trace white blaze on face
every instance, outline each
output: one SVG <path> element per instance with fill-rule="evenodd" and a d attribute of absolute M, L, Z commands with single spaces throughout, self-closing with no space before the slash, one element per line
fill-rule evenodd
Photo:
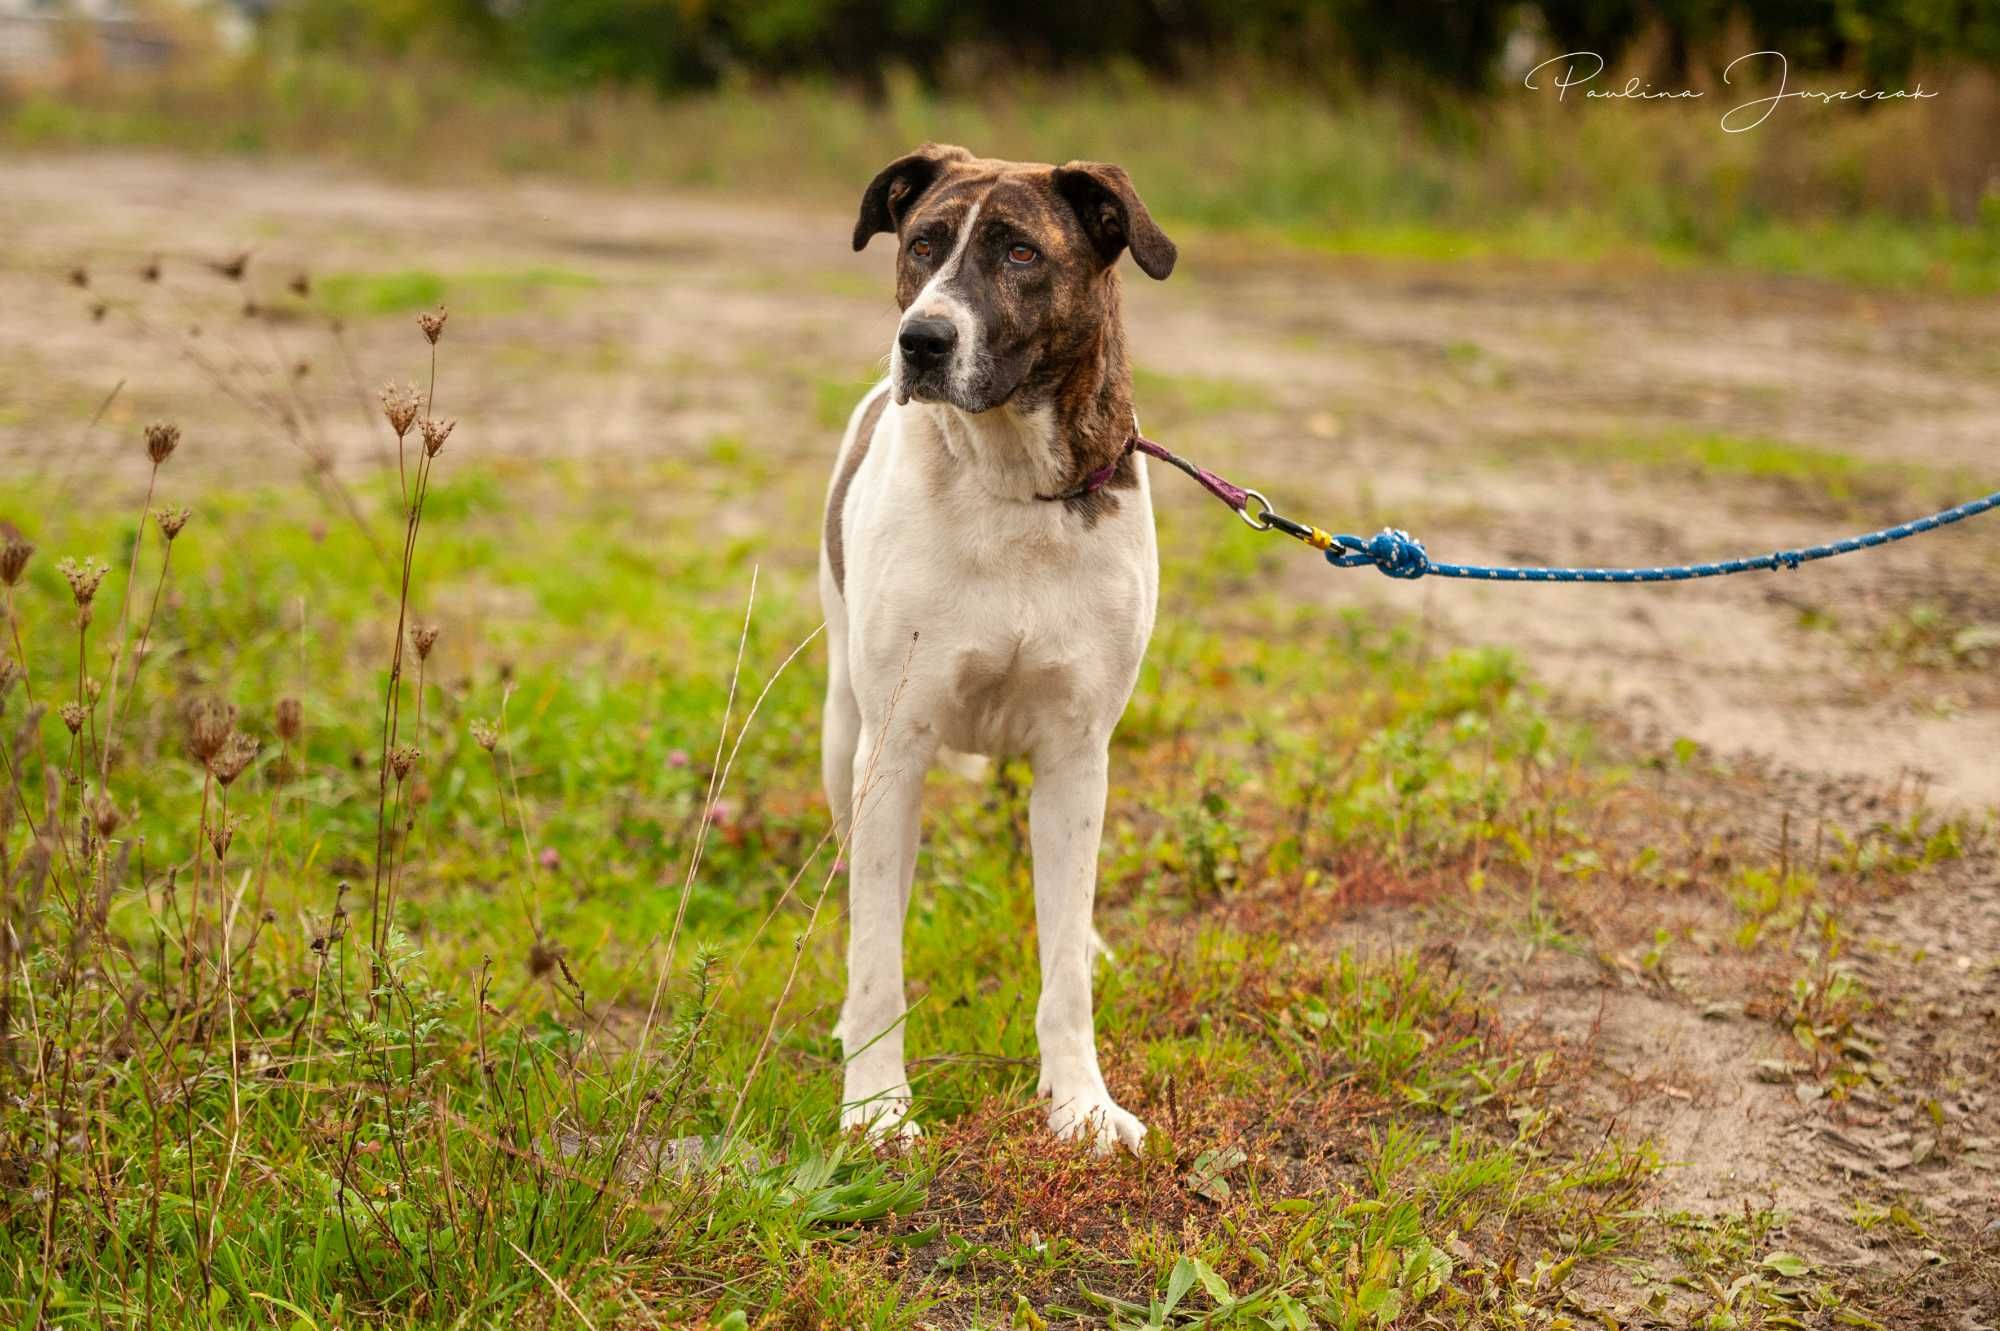
<path fill-rule="evenodd" d="M 958 273 L 975 231 L 986 195 L 981 195 L 967 212 L 954 238 L 950 253 L 910 305 L 897 332 L 911 320 L 940 318 L 950 320 L 958 336 L 949 375 L 953 396 L 963 399 L 969 396 L 973 371 L 981 359 L 980 330 L 966 302 L 949 288 Z M 906 375 L 899 340 L 895 352 L 895 375 L 901 400 L 908 390 L 901 388 Z"/>

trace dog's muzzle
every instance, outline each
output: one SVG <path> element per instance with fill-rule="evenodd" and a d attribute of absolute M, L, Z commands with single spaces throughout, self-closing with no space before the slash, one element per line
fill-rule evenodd
<path fill-rule="evenodd" d="M 941 318 L 919 318 L 905 321 L 897 338 L 903 373 L 903 387 L 906 393 L 923 398 L 942 397 L 947 386 L 951 362 L 958 343 L 958 332 L 952 320 Z"/>

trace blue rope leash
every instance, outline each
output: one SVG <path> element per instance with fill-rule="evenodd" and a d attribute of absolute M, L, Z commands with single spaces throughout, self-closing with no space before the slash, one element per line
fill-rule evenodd
<path fill-rule="evenodd" d="M 1761 570 L 1794 569 L 1802 564 L 1897 542 L 2000 507 L 2000 491 L 1989 495 L 1925 517 L 1839 541 L 1718 562 L 1656 567 L 1606 568 L 1481 566 L 1432 561 L 1421 542 L 1402 531 L 1389 528 L 1367 540 L 1351 535 L 1334 535 L 1325 555 L 1330 564 L 1343 568 L 1372 565 L 1389 577 L 1413 580 L 1424 576 L 1514 582 L 1647 583 L 1685 581 Z"/>
<path fill-rule="evenodd" d="M 1717 562 L 1667 566 L 1618 568 L 1586 567 L 1482 566 L 1433 561 L 1421 541 L 1398 529 L 1386 529 L 1371 538 L 1329 533 L 1280 515 L 1261 492 L 1239 487 L 1157 444 L 1135 435 L 1137 449 L 1178 467 L 1235 510 L 1255 530 L 1277 530 L 1322 550 L 1329 564 L 1338 568 L 1375 567 L 1388 577 L 1412 581 L 1426 576 L 1500 582 L 1639 583 L 1678 582 L 1761 570 L 1794 569 L 1802 564 L 1896 542 L 2000 508 L 2000 491 L 1915 520 L 1830 543 Z"/>

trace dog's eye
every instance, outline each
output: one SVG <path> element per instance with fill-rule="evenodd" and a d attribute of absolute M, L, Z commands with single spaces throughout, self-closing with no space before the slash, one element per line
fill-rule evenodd
<path fill-rule="evenodd" d="M 931 242 L 927 239 L 919 238 L 910 243 L 910 252 L 915 258 L 924 259 L 930 257 L 932 250 Z"/>
<path fill-rule="evenodd" d="M 1025 243 L 1015 243 L 1008 251 L 1007 257 L 1011 263 L 1024 266 L 1034 263 L 1040 256 L 1037 250 Z"/>

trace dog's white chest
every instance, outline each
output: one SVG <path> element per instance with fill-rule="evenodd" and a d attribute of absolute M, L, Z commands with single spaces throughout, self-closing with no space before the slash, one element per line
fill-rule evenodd
<path fill-rule="evenodd" d="M 1014 594 L 969 598 L 950 641 L 937 643 L 939 675 L 932 697 L 941 740 L 953 748 L 976 753 L 1018 753 L 1030 751 L 1063 734 L 1088 734 L 1122 710 L 1144 641 L 1130 615 L 1111 618 L 1111 608 L 1086 595 L 1061 595 L 1058 588 L 1043 589 L 1057 594 L 1037 606 Z"/>
<path fill-rule="evenodd" d="M 1059 742 L 1106 741 L 1133 687 L 1154 619 L 1157 561 L 1147 487 L 1123 491 L 1119 507 L 1091 525 L 1057 505 L 995 503 L 972 490 L 972 483 L 935 485 L 936 471 L 885 469 L 863 477 L 855 509 L 858 530 L 848 561 L 849 652 L 856 682 L 904 686 L 897 707 L 907 720 L 933 729 L 943 744 L 968 753 L 1029 754 Z"/>

